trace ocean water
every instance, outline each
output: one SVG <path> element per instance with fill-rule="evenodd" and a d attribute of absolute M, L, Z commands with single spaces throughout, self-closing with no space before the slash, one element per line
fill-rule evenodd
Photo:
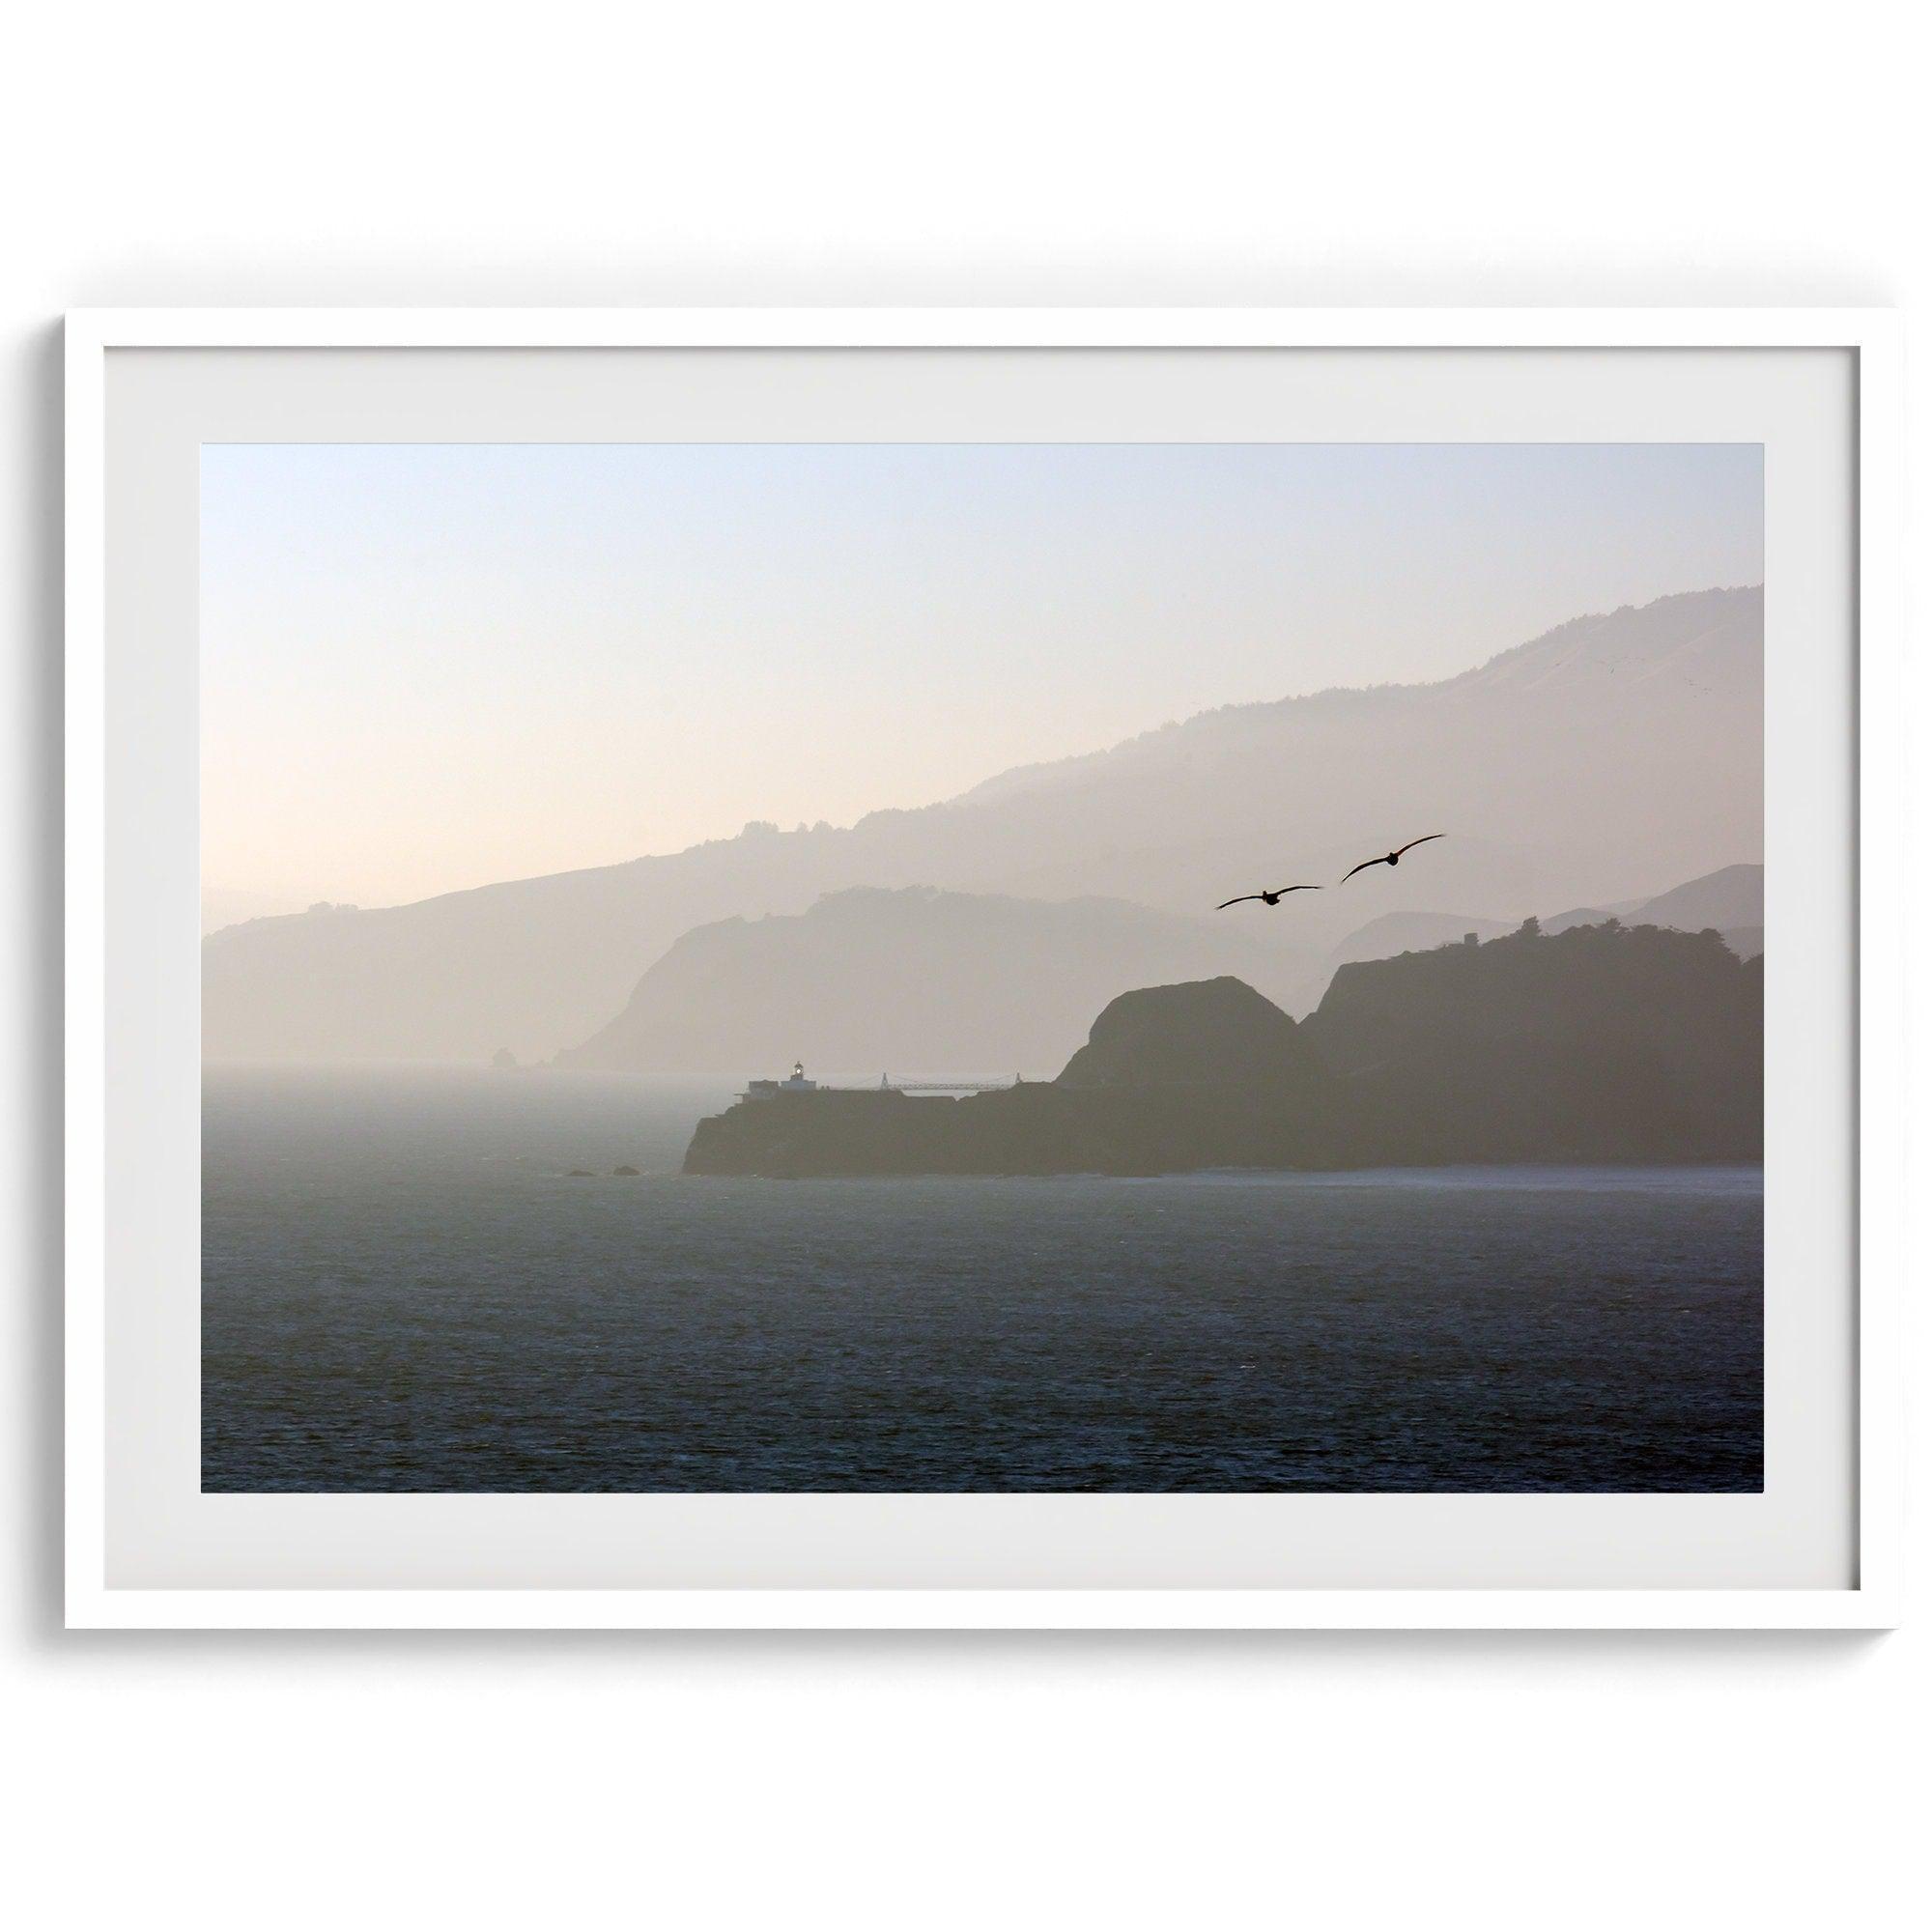
<path fill-rule="evenodd" d="M 1413 1170 L 1342 1175 L 795 1181 L 681 1178 L 676 1171 L 693 1122 L 728 1099 L 731 1084 L 450 1069 L 328 1073 L 214 1069 L 204 1101 L 203 1487 L 211 1491 L 1101 1491 L 1521 1492 L 1756 1491 L 1762 1472 L 1762 1176 L 1758 1168 Z"/>

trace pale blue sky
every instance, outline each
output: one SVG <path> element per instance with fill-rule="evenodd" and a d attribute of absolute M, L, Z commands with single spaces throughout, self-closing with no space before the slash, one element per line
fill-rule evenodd
<path fill-rule="evenodd" d="M 756 819 L 847 823 L 867 810 L 941 799 L 1010 765 L 1092 750 L 1204 708 L 1337 685 L 1441 678 L 1577 615 L 1682 590 L 1763 581 L 1762 462 L 1756 445 L 221 445 L 203 451 L 204 884 L 266 907 L 324 897 L 376 904 L 511 877 L 673 850 Z"/>

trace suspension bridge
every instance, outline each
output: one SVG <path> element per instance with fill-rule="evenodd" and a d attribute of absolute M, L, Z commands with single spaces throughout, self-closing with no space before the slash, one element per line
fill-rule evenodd
<path fill-rule="evenodd" d="M 807 1077 L 802 1062 L 795 1063 L 789 1079 L 750 1081 L 740 1099 L 768 1099 L 791 1094 L 874 1093 L 927 1094 L 961 1094 L 1005 1091 L 1025 1083 L 1018 1073 L 1009 1080 L 928 1078 L 914 1080 L 895 1080 L 883 1072 L 877 1086 L 820 1082 Z"/>

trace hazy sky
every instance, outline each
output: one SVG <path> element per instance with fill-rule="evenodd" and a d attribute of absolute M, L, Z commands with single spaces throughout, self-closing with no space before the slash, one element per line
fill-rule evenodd
<path fill-rule="evenodd" d="M 1322 688 L 1447 676 L 1572 617 L 1677 591 L 1763 581 L 1762 464 L 1756 445 L 225 445 L 203 450 L 203 880 L 217 921 L 324 898 L 381 904 L 497 880 L 670 851 L 762 817 L 788 826 L 941 799 L 1012 765 L 1091 750 L 1209 707 Z"/>

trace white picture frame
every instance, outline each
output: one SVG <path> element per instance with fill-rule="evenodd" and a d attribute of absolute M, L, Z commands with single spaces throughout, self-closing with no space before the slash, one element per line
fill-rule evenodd
<path fill-rule="evenodd" d="M 1893 315 L 1872 310 L 88 310 L 67 318 L 67 815 L 66 1599 L 72 1628 L 759 1629 L 1876 1629 L 1899 1620 L 1903 1538 L 1904 1064 L 1896 1049 L 1907 1000 L 1902 896 L 1883 886 L 1906 874 L 1900 334 Z M 1856 1505 L 1851 1583 L 1833 1589 L 925 1589 L 198 1588 L 117 1585 L 106 1565 L 108 1053 L 107 1049 L 107 365 L 117 350 L 562 349 L 969 348 L 1546 350 L 1831 349 L 1856 357 L 1857 818 L 1856 1044 Z"/>

